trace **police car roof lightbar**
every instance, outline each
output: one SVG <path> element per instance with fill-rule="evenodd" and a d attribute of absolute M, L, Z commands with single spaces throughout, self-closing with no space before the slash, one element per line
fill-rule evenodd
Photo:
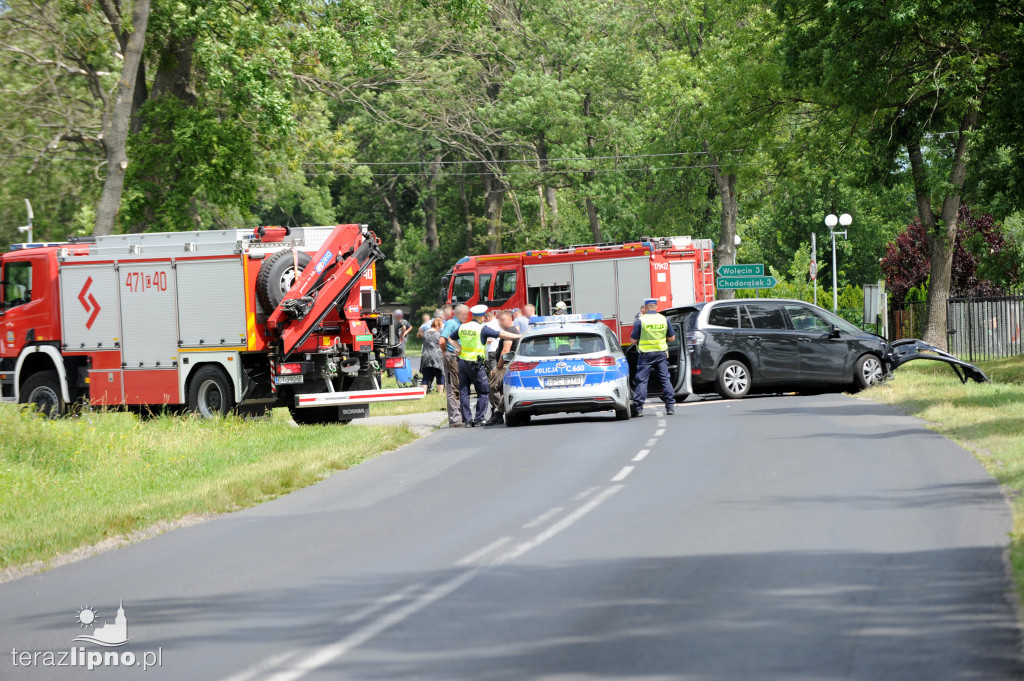
<path fill-rule="evenodd" d="M 584 314 L 559 315 L 553 316 L 534 316 L 529 319 L 530 326 L 539 325 L 557 324 L 562 325 L 569 323 L 588 323 L 599 322 L 603 320 L 602 314 L 598 313 L 588 313 Z"/>

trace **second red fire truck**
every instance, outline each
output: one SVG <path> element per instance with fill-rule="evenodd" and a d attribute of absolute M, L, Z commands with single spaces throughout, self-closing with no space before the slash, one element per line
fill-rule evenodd
<path fill-rule="evenodd" d="M 634 319 L 643 299 L 658 298 L 660 309 L 713 300 L 715 296 L 712 240 L 677 237 L 644 237 L 632 242 L 581 245 L 558 249 L 534 250 L 518 253 L 462 257 L 442 280 L 441 300 L 448 303 L 483 304 L 498 309 L 520 308 L 529 303 L 534 305 L 538 315 L 550 315 L 559 301 L 565 302 L 570 313 L 600 313 L 605 321 L 618 335 L 623 344 L 627 344 Z"/>

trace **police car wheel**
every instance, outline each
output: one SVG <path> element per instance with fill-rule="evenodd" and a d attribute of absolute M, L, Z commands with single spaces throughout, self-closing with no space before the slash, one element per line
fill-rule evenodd
<path fill-rule="evenodd" d="M 298 252 L 294 258 L 291 250 L 283 250 L 275 253 L 267 258 L 261 266 L 256 281 L 256 292 L 257 298 L 266 312 L 272 312 L 280 303 L 295 281 L 311 260 L 310 256 L 303 252 Z M 294 269 L 297 262 L 299 272 Z"/>
<path fill-rule="evenodd" d="M 45 371 L 33 374 L 27 378 L 19 393 L 21 403 L 34 405 L 35 411 L 50 419 L 55 419 L 64 414 L 66 406 L 61 396 L 60 378 L 55 371 Z"/>
<path fill-rule="evenodd" d="M 631 409 L 628 407 L 624 408 L 615 410 L 615 414 L 616 420 L 623 421 L 631 419 Z"/>
<path fill-rule="evenodd" d="M 529 423 L 530 419 L 530 414 L 506 413 L 505 416 L 505 423 L 507 427 L 518 427 Z"/>
<path fill-rule="evenodd" d="M 740 360 L 727 360 L 718 368 L 716 383 L 717 390 L 722 397 L 728 399 L 739 399 L 747 395 L 750 389 L 752 380 L 749 368 Z"/>

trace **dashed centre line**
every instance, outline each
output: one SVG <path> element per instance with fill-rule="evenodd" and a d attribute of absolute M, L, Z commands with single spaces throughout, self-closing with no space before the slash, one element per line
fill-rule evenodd
<path fill-rule="evenodd" d="M 632 460 L 634 462 L 638 462 L 642 461 L 649 455 L 650 451 L 649 449 L 641 449 L 638 453 Z"/>
<path fill-rule="evenodd" d="M 654 436 L 656 437 L 660 437 L 665 434 L 665 430 L 664 428 L 660 428 L 655 431 Z"/>
<path fill-rule="evenodd" d="M 634 470 L 635 466 L 626 466 L 616 474 L 611 480 L 611 482 L 619 482 L 623 480 Z"/>
<path fill-rule="evenodd" d="M 527 523 L 522 525 L 522 529 L 529 529 L 540 526 L 559 513 L 563 510 L 563 507 L 559 506 L 546 511 Z"/>

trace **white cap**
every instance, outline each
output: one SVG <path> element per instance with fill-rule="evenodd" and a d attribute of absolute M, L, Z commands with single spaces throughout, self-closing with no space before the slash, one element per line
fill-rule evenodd
<path fill-rule="evenodd" d="M 469 310 L 473 316 L 481 316 L 485 314 L 488 310 L 488 306 L 483 304 L 479 304 L 473 307 Z"/>

